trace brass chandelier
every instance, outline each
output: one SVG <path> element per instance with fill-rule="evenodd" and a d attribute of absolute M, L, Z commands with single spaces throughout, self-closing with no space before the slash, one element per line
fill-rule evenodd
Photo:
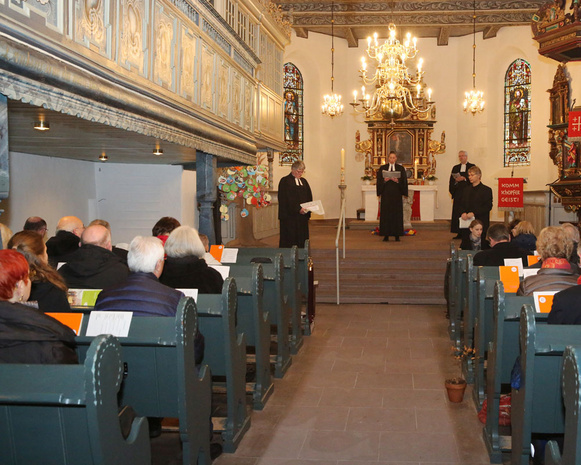
<path fill-rule="evenodd" d="M 334 3 L 331 4 L 331 35 L 332 39 L 331 56 L 331 94 L 324 95 L 324 102 L 322 106 L 322 114 L 332 117 L 339 116 L 343 113 L 343 106 L 341 102 L 342 96 L 334 93 Z"/>
<path fill-rule="evenodd" d="M 408 33 L 403 44 L 396 38 L 396 27 L 393 23 L 389 25 L 389 36 L 382 45 L 378 43 L 377 33 L 367 39 L 368 44 L 366 52 L 369 58 L 375 61 L 375 69 L 372 74 L 368 75 L 368 65 L 364 56 L 361 60 L 360 78 L 364 81 L 360 99 L 357 90 L 353 92 L 354 98 L 351 104 L 357 112 L 365 113 L 366 117 L 382 117 L 386 119 L 398 118 L 407 114 L 416 115 L 426 115 L 431 109 L 434 103 L 431 99 L 432 89 L 427 89 L 423 80 L 422 59 L 418 60 L 415 75 L 411 75 L 406 64 L 407 60 L 414 59 L 418 52 L 416 47 L 417 39 Z M 366 93 L 366 86 L 375 86 L 372 96 Z"/>
<path fill-rule="evenodd" d="M 473 9 L 473 68 L 472 75 L 473 89 L 469 91 L 465 92 L 465 99 L 463 104 L 464 112 L 470 112 L 474 116 L 475 114 L 483 111 L 485 104 L 483 92 L 476 90 L 475 81 L 476 76 L 475 67 L 476 60 L 475 56 L 476 46 L 475 42 L 476 32 L 476 3 L 474 0 Z"/>

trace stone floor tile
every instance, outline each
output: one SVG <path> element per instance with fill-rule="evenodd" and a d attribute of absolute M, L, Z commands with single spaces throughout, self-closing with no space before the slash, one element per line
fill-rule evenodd
<path fill-rule="evenodd" d="M 370 432 L 348 431 L 343 432 L 329 431 L 311 431 L 306 440 L 299 456 L 301 458 L 313 459 L 350 460 L 362 460 L 377 461 L 379 450 L 379 432 Z"/>
<path fill-rule="evenodd" d="M 369 407 L 378 408 L 382 407 L 383 397 L 383 390 L 379 389 L 349 389 L 332 387 L 324 388 L 319 404 L 321 406 L 335 406 L 358 407 Z"/>
<path fill-rule="evenodd" d="M 295 407 L 284 414 L 279 418 L 278 425 L 282 427 L 309 430 L 335 430 L 344 431 L 346 428 L 347 421 L 350 410 L 348 407 L 342 407 L 334 406 L 332 407 L 320 407 L 316 408 L 306 407 Z"/>
<path fill-rule="evenodd" d="M 384 409 L 370 408 L 365 408 L 351 408 L 350 411 L 346 429 L 350 431 L 417 431 L 416 424 L 415 408 Z"/>
<path fill-rule="evenodd" d="M 456 440 L 453 434 L 447 433 L 436 433 L 414 432 L 410 433 L 400 432 L 382 432 L 380 440 L 380 453 L 379 460 L 385 460 L 402 461 L 406 460 L 415 461 L 422 461 L 459 462 L 459 456 L 457 448 Z"/>

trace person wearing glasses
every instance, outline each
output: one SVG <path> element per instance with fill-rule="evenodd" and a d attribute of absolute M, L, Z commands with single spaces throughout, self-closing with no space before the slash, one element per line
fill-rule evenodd
<path fill-rule="evenodd" d="M 36 216 L 32 217 L 29 217 L 26 221 L 23 228 L 24 231 L 32 231 L 37 233 L 44 239 L 45 239 L 48 229 L 46 221 L 40 217 Z"/>
<path fill-rule="evenodd" d="M 305 170 L 305 165 L 303 161 L 299 160 L 293 163 L 291 167 L 291 173 L 281 179 L 278 186 L 278 190 L 280 233 L 279 248 L 289 248 L 296 244 L 299 247 L 304 247 L 304 243 L 309 237 L 309 230 L 308 223 L 311 213 L 300 206 L 302 204 L 313 200 L 311 189 L 306 179 L 302 177 Z"/>

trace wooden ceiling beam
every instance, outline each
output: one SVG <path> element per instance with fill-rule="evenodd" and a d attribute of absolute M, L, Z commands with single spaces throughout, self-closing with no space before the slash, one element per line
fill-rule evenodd
<path fill-rule="evenodd" d="M 348 47 L 353 48 L 357 48 L 358 46 L 358 40 L 355 35 L 353 31 L 353 28 L 346 28 L 345 31 L 345 37 L 347 41 L 348 45 Z"/>
<path fill-rule="evenodd" d="M 496 37 L 498 32 L 501 28 L 498 26 L 488 26 L 490 27 L 486 27 L 483 31 L 483 39 L 488 39 Z"/>
<path fill-rule="evenodd" d="M 437 42 L 438 46 L 447 46 L 448 44 L 449 39 L 450 35 L 450 28 L 448 27 L 441 27 L 439 31 Z"/>
<path fill-rule="evenodd" d="M 307 39 L 308 37 L 308 29 L 303 27 L 295 27 L 294 29 L 297 37 Z"/>

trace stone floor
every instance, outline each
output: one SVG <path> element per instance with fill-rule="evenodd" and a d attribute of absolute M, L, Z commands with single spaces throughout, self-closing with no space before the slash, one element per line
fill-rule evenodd
<path fill-rule="evenodd" d="M 351 305 L 321 305 L 317 306 L 317 320 L 314 334 L 306 338 L 304 345 L 284 379 L 275 381 L 275 391 L 264 411 L 252 413 L 252 425 L 235 454 L 223 454 L 214 463 L 218 465 L 278 465 L 459 464 L 468 465 L 490 463 L 482 439 L 482 424 L 478 421 L 469 386 L 463 403 L 453 405 L 448 401 L 443 384 L 445 378 L 459 374 L 459 364 L 452 356 L 443 306 Z"/>

